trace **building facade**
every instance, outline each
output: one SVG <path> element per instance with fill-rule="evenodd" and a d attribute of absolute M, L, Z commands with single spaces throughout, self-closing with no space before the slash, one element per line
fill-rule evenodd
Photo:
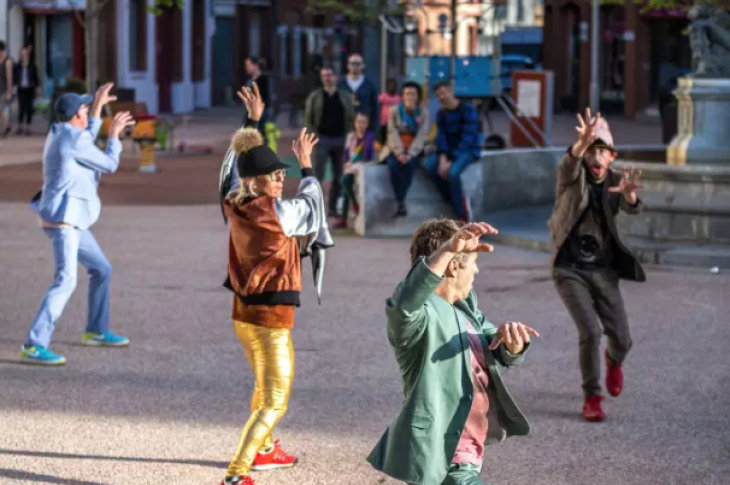
<path fill-rule="evenodd" d="M 246 83 L 245 60 L 249 57 L 263 58 L 266 62 L 268 72 L 275 84 L 277 97 L 285 102 L 300 102 L 318 83 L 318 74 L 312 67 L 325 63 L 333 67 L 339 75 L 345 71 L 347 54 L 360 51 L 366 59 L 366 75 L 378 84 L 380 64 L 380 26 L 370 26 L 362 23 L 352 24 L 334 11 L 316 15 L 309 10 L 307 0 L 214 0 L 215 26 L 213 64 L 213 104 L 230 104 L 235 101 L 235 91 Z M 391 43 L 392 51 L 398 52 L 398 45 Z"/>
<path fill-rule="evenodd" d="M 152 4 L 152 0 L 112 0 L 113 8 L 109 15 L 116 18 L 116 35 L 112 32 L 115 28 L 107 28 L 107 35 L 124 41 L 116 43 L 108 39 L 114 45 L 115 61 L 105 67 L 108 78 L 115 79 L 120 87 L 135 89 L 136 101 L 144 101 L 152 113 L 185 113 L 211 106 L 212 72 L 212 38 L 215 28 L 211 0 L 186 0 L 181 9 L 174 8 L 166 9 L 159 15 L 153 15 L 147 11 L 147 6 Z"/>
<path fill-rule="evenodd" d="M 148 12 L 147 7 L 153 5 L 153 0 L 110 0 L 99 13 L 98 64 L 98 81 L 113 82 L 120 88 L 134 89 L 136 101 L 145 102 L 150 113 L 184 113 L 211 106 L 212 66 L 211 38 L 215 27 L 213 20 L 211 0 L 186 0 L 182 9 L 168 9 L 156 16 Z M 43 95 L 49 98 L 56 87 L 63 86 L 72 78 L 86 79 L 85 30 L 79 19 L 84 19 L 85 0 L 57 0 L 50 2 L 39 0 L 11 0 L 13 3 L 9 10 L 9 47 L 11 55 L 16 59 L 21 48 L 29 41 L 34 46 L 33 56 L 41 79 Z"/>
<path fill-rule="evenodd" d="M 459 2 L 456 11 L 456 56 L 500 55 L 501 49 L 500 35 L 507 29 L 537 27 L 542 25 L 543 15 L 542 0 L 475 0 L 468 2 Z M 451 55 L 452 40 L 450 31 L 452 24 L 451 18 L 452 10 L 451 0 L 425 0 L 419 3 L 407 2 L 407 21 L 411 29 L 416 29 L 418 34 L 406 36 L 406 55 L 413 56 Z"/>
<path fill-rule="evenodd" d="M 692 64 L 688 38 L 682 33 L 688 24 L 685 11 L 664 11 L 642 12 L 642 6 L 628 1 L 621 5 L 601 5 L 599 79 L 601 98 L 601 111 L 605 114 L 620 114 L 629 119 L 654 107 L 662 90 L 670 78 L 689 69 Z M 544 27 L 544 66 L 555 73 L 555 105 L 558 109 L 575 111 L 587 105 L 589 101 L 591 58 L 590 40 L 591 36 L 591 3 L 578 0 L 546 0 Z"/>

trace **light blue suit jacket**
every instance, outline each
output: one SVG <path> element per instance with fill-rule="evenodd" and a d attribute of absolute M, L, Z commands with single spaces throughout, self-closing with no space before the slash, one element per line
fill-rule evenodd
<path fill-rule="evenodd" d="M 102 123 L 100 119 L 90 116 L 87 130 L 80 130 L 67 123 L 54 123 L 47 137 L 43 157 L 43 187 L 41 192 L 34 197 L 31 206 L 45 222 L 64 223 L 86 230 L 97 221 L 101 210 L 101 204 L 97 191 L 101 174 L 111 174 L 117 170 L 122 149 L 121 142 L 115 138 L 108 138 L 106 150 L 102 151 L 94 143 Z"/>

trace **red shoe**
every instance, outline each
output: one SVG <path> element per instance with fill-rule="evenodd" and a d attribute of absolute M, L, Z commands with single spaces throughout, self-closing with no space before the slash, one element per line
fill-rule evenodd
<path fill-rule="evenodd" d="M 359 213 L 359 205 L 358 203 L 353 201 L 352 204 L 352 210 L 355 215 L 358 215 Z"/>
<path fill-rule="evenodd" d="M 333 225 L 333 228 L 338 229 L 347 229 L 348 227 L 347 220 L 341 217 L 337 217 Z"/>
<path fill-rule="evenodd" d="M 274 444 L 274 448 L 271 452 L 264 454 L 258 452 L 251 467 L 251 470 L 259 471 L 293 467 L 298 462 L 297 458 L 286 453 L 279 445 L 279 440 L 276 440 Z"/>
<path fill-rule="evenodd" d="M 624 378 L 621 364 L 615 363 L 611 363 L 607 353 L 605 355 L 607 368 L 606 381 L 606 388 L 610 395 L 617 398 L 622 392 L 624 384 Z"/>
<path fill-rule="evenodd" d="M 582 413 L 583 417 L 586 421 L 593 422 L 601 422 L 605 420 L 606 416 L 601 407 L 601 402 L 604 397 L 597 395 L 586 397 L 584 404 Z"/>
<path fill-rule="evenodd" d="M 255 485 L 254 481 L 250 476 L 246 475 L 238 478 L 237 481 L 233 482 L 228 482 L 224 479 L 221 483 L 220 485 Z"/>

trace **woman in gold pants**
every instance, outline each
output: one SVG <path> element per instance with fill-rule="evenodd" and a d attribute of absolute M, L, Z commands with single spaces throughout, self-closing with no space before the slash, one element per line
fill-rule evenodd
<path fill-rule="evenodd" d="M 264 142 L 259 132 L 248 124 L 233 136 L 231 153 L 235 156 L 239 187 L 231 192 L 224 202 L 224 212 L 230 224 L 228 279 L 225 286 L 234 292 L 233 313 L 234 327 L 256 379 L 251 408 L 251 416 L 243 429 L 237 450 L 221 485 L 254 485 L 249 471 L 292 467 L 298 460 L 284 451 L 272 435 L 275 426 L 286 412 L 294 374 L 294 350 L 290 332 L 294 324 L 294 312 L 300 301 L 302 252 L 319 262 L 323 250 L 333 245 L 327 226 L 321 188 L 311 167 L 311 151 L 317 140 L 303 130 L 292 146 L 301 166 L 302 177 L 296 197 L 287 201 L 281 198 L 287 166 Z M 239 93 L 247 106 L 250 120 L 256 121 L 264 108 L 254 83 L 253 90 L 245 88 Z M 300 248 L 300 237 L 309 238 Z"/>

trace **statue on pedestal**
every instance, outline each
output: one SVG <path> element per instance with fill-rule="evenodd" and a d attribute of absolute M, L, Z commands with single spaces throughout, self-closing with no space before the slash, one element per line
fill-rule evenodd
<path fill-rule="evenodd" d="M 693 77 L 713 78 L 730 77 L 730 14 L 721 9 L 701 4 L 696 4 L 689 10 L 688 15 L 691 22 L 689 29 L 689 36 L 693 60 Z"/>

